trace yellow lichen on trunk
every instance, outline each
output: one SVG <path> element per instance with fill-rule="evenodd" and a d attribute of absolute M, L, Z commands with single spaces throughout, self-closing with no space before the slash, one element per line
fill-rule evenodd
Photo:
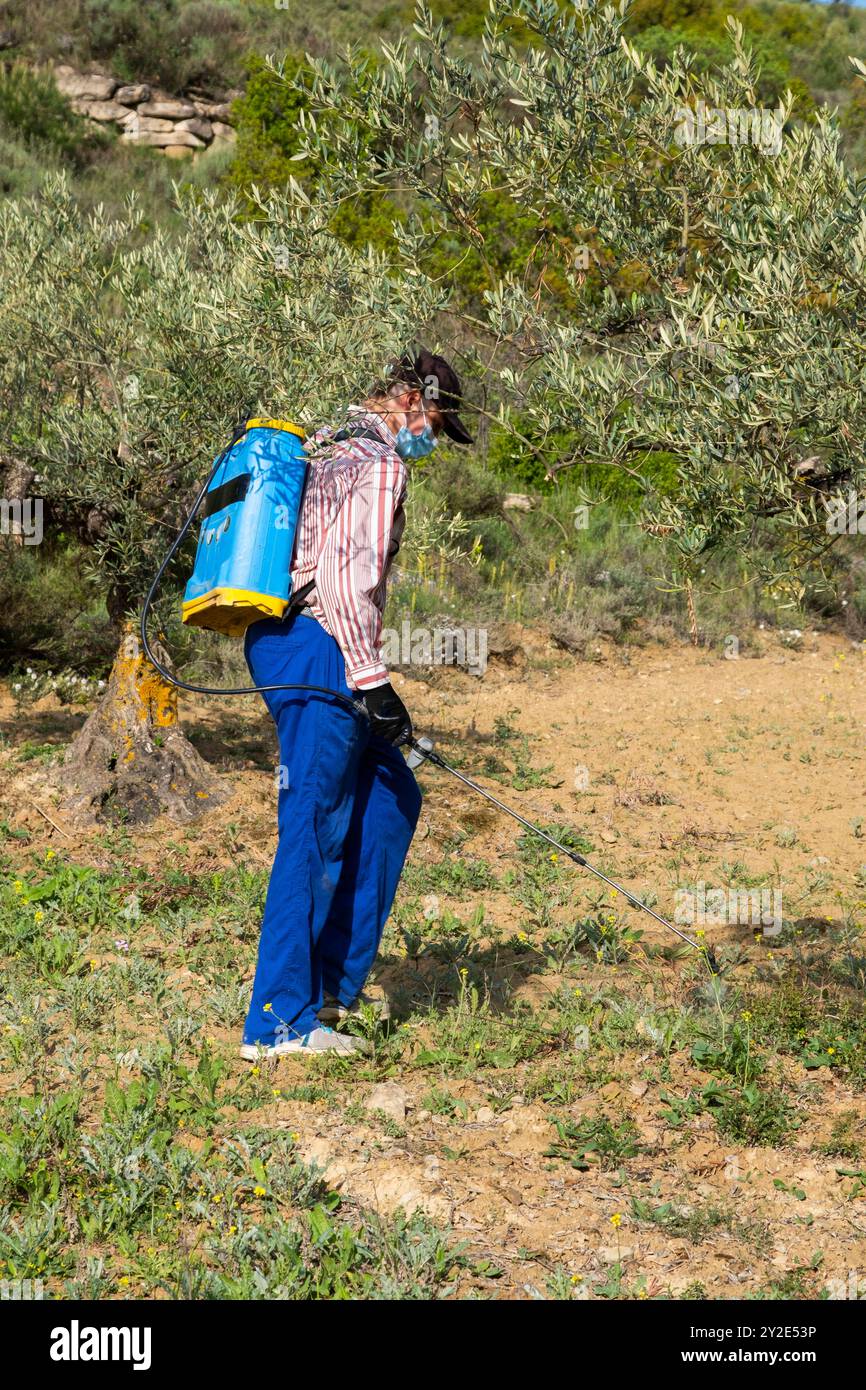
<path fill-rule="evenodd" d="M 157 728 L 168 728 L 176 725 L 178 716 L 177 688 L 164 679 L 143 653 L 138 635 L 130 622 L 124 625 L 123 637 L 116 662 L 119 682 L 123 686 L 137 693 L 137 700 L 134 704 L 140 722 L 149 724 Z"/>

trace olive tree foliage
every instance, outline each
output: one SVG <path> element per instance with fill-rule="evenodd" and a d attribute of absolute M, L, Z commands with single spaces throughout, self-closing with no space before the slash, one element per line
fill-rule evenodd
<path fill-rule="evenodd" d="M 111 218 L 100 208 L 84 216 L 63 179 L 54 177 L 34 199 L 0 204 L 0 429 L 7 449 L 33 465 L 53 517 L 73 519 L 86 539 L 113 617 L 119 621 L 137 605 L 215 457 L 242 416 L 279 416 L 311 428 L 331 419 L 381 376 L 386 361 L 413 339 L 443 297 L 424 277 L 393 269 L 379 252 L 350 249 L 329 232 L 326 217 L 297 184 L 258 202 L 256 218 L 243 220 L 234 201 L 209 192 L 175 190 L 184 230 L 148 229 L 132 198 L 121 217 Z"/>
<path fill-rule="evenodd" d="M 809 125 L 792 119 L 790 95 L 776 111 L 762 111 L 755 96 L 758 74 L 737 20 L 728 21 L 734 59 L 712 74 L 699 73 L 682 49 L 661 70 L 623 36 L 627 4 L 614 8 L 588 0 L 492 0 L 478 61 L 463 58 L 423 4 L 416 10 L 415 39 L 385 47 L 376 62 L 351 51 L 337 64 L 313 58 L 302 153 L 328 172 L 323 183 L 336 201 L 366 186 L 408 199 L 413 214 L 394 230 L 407 265 L 423 265 L 431 247 L 447 239 L 485 254 L 482 211 L 485 198 L 504 195 L 533 220 L 537 238 L 523 273 L 492 277 L 473 328 L 485 336 L 484 366 L 500 387 L 502 421 L 540 453 L 551 475 L 578 462 L 627 471 L 644 482 L 643 525 L 670 545 L 678 573 L 689 580 L 721 550 L 734 551 L 783 596 L 802 595 L 802 568 L 837 540 L 828 530 L 828 502 L 864 489 L 863 441 L 866 436 L 866 186 L 843 165 L 835 117 L 824 109 Z M 649 464 L 659 454 L 676 462 L 676 488 L 654 490 Z"/>

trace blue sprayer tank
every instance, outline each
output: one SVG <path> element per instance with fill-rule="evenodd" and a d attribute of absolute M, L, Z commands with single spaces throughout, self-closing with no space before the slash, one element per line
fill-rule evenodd
<path fill-rule="evenodd" d="M 282 617 L 288 606 L 291 589 L 290 567 L 308 462 L 303 446 L 304 431 L 290 422 L 272 419 L 250 419 L 211 481 L 202 503 L 200 532 L 194 570 L 185 590 L 182 608 L 183 622 L 234 636 L 242 635 L 250 624 L 266 617 Z"/>

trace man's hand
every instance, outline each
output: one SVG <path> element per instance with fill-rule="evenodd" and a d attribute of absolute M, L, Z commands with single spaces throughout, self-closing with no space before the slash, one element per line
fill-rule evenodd
<path fill-rule="evenodd" d="M 389 682 L 364 692 L 363 697 L 370 719 L 371 731 L 395 746 L 400 746 L 412 740 L 412 726 L 411 719 L 402 701 Z"/>

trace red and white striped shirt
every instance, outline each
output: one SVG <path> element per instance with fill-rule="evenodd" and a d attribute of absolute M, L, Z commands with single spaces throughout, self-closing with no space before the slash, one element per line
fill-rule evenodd
<path fill-rule="evenodd" d="M 368 429 L 380 438 L 351 438 L 329 444 L 338 427 L 325 427 L 310 438 L 311 460 L 300 514 L 292 566 L 293 593 L 314 578 L 316 586 L 308 599 L 310 613 L 338 643 L 345 659 L 347 682 L 351 689 L 368 689 L 384 683 L 390 678 L 380 656 L 381 634 L 387 576 L 405 525 L 403 506 L 408 480 L 407 467 L 394 448 L 394 436 L 380 415 L 353 406 L 346 427 Z"/>

